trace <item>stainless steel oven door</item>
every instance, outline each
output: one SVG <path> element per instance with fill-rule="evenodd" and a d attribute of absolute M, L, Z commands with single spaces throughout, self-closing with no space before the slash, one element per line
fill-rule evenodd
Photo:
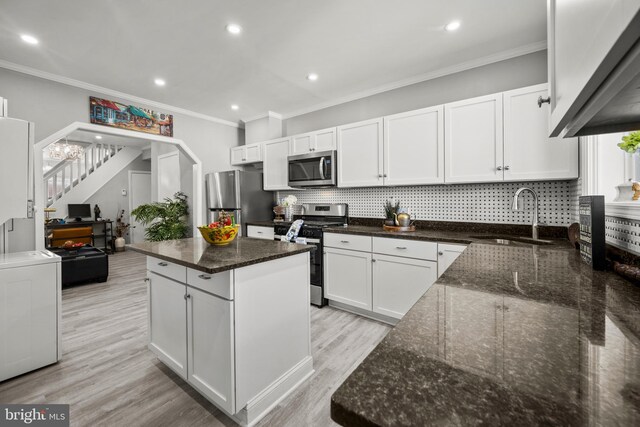
<path fill-rule="evenodd" d="M 314 152 L 300 155 L 288 156 L 288 185 L 292 187 L 320 187 L 335 186 L 337 182 L 336 173 L 336 151 L 325 151 L 321 152 Z"/>

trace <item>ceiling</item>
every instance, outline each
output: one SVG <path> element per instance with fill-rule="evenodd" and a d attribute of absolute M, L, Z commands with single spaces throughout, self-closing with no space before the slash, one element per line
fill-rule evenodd
<path fill-rule="evenodd" d="M 400 1 L 342 0 L 254 0 L 232 1 L 210 0 L 131 0 L 126 2 L 73 0 L 0 0 L 0 60 L 88 83 L 142 98 L 234 122 L 270 111 L 289 116 L 405 81 L 482 58 L 544 42 L 546 38 L 546 2 L 541 0 L 404 0 Z M 229 22 L 238 23 L 244 31 L 235 37 L 224 30 Z M 444 25 L 455 19 L 461 21 L 462 27 L 456 32 L 444 32 Z M 35 36 L 41 42 L 35 46 L 24 43 L 19 36 L 25 33 Z M 167 85 L 159 88 L 153 82 L 155 78 L 165 78 Z M 312 83 L 305 78 L 312 71 L 320 78 Z M 231 111 L 230 104 L 239 104 L 239 110 Z"/>

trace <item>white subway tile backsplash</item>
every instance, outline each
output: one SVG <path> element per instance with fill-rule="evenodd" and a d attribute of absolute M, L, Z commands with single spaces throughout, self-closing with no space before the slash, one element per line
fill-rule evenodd
<path fill-rule="evenodd" d="M 278 193 L 278 200 L 290 193 L 296 195 L 299 203 L 349 203 L 349 214 L 354 217 L 383 218 L 383 204 L 387 199 L 394 198 L 400 201 L 402 207 L 408 208 L 414 219 L 429 220 L 521 224 L 531 223 L 532 207 L 532 198 L 529 193 L 523 193 L 520 197 L 524 204 L 524 211 L 511 211 L 511 204 L 515 191 L 521 187 L 530 187 L 539 194 L 539 221 L 546 225 L 567 226 L 577 217 L 577 198 L 580 186 L 577 180 L 563 181 L 504 183 L 441 185 L 401 187 L 336 188 L 283 191 Z"/>

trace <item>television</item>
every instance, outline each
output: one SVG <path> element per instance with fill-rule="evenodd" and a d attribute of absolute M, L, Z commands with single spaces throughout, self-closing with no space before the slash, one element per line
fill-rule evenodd
<path fill-rule="evenodd" d="M 90 204 L 68 204 L 68 217 L 73 218 L 77 221 L 81 221 L 83 219 L 91 219 L 91 208 Z"/>

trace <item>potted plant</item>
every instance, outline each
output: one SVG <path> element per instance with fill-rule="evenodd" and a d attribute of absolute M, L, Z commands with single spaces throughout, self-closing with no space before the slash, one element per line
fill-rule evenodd
<path fill-rule="evenodd" d="M 622 142 L 618 143 L 618 147 L 624 151 L 628 153 L 633 154 L 637 152 L 640 145 L 640 131 L 637 131 L 629 133 L 631 134 L 622 137 Z"/>
<path fill-rule="evenodd" d="M 638 201 L 639 197 L 637 196 L 638 192 L 637 188 L 639 187 L 637 182 L 631 181 L 627 182 L 625 181 L 616 187 L 617 194 L 613 202 L 619 202 Z M 622 137 L 622 141 L 616 145 L 630 155 L 634 156 L 640 151 L 640 131 L 636 131 Z"/>
<path fill-rule="evenodd" d="M 125 251 L 125 241 L 124 237 L 128 231 L 130 225 L 129 223 L 125 223 L 123 219 L 125 210 L 121 210 L 121 211 L 116 220 L 116 225 L 115 232 L 116 238 L 114 243 L 116 252 Z"/>
<path fill-rule="evenodd" d="M 383 205 L 384 210 L 385 214 L 385 225 L 389 225 L 391 226 L 395 225 L 395 216 L 400 208 L 400 202 L 396 201 L 394 204 L 392 200 L 387 200 Z"/>
<path fill-rule="evenodd" d="M 186 221 L 189 211 L 187 201 L 187 196 L 181 192 L 176 192 L 173 199 L 166 197 L 164 202 L 155 202 L 138 206 L 130 213 L 134 218 L 143 225 L 148 226 L 145 232 L 145 238 L 149 241 L 160 241 L 178 239 L 184 238 L 188 236 L 189 227 Z"/>

